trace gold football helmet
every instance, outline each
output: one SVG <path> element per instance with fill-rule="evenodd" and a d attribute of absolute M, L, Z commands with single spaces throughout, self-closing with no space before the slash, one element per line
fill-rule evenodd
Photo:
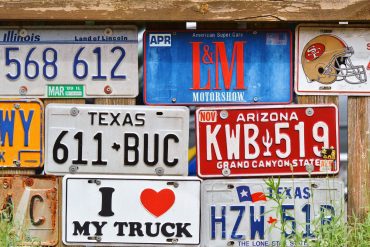
<path fill-rule="evenodd" d="M 309 82 L 316 81 L 325 84 L 330 84 L 336 81 L 344 80 L 348 83 L 354 84 L 366 82 L 366 72 L 364 66 L 354 66 L 349 58 L 355 53 L 352 47 L 348 47 L 344 41 L 333 35 L 324 34 L 316 37 L 309 41 L 305 46 L 302 53 L 301 59 L 304 72 Z"/>

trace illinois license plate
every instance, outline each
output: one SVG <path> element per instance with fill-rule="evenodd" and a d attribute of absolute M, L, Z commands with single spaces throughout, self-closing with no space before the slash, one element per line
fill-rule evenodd
<path fill-rule="evenodd" d="M 321 225 L 329 223 L 334 217 L 345 220 L 343 183 L 338 179 L 325 178 L 307 179 L 281 179 L 278 185 L 278 180 L 274 180 L 275 189 L 271 189 L 263 179 L 251 179 L 207 180 L 202 183 L 202 233 L 201 237 L 203 246 L 221 247 L 228 246 L 283 246 L 281 239 L 282 234 L 286 236 L 287 242 L 285 246 L 312 246 L 307 243 L 316 237 L 315 232 Z M 302 235 L 302 242 L 293 245 L 294 233 Z M 281 204 L 280 208 L 274 200 L 278 200 Z"/>
<path fill-rule="evenodd" d="M 289 103 L 292 99 L 292 35 L 290 30 L 254 30 L 208 31 L 189 30 L 187 31 L 147 31 L 144 35 L 144 95 L 146 103 L 151 104 L 207 105 L 220 104 L 230 104 Z"/>
<path fill-rule="evenodd" d="M 172 245 L 177 246 L 197 246 L 200 242 L 200 180 L 196 178 L 176 177 L 165 177 L 161 178 L 137 176 L 86 176 L 66 175 L 63 180 L 63 242 L 68 245 L 99 245 L 140 246 L 144 244 L 152 246 Z"/>
<path fill-rule="evenodd" d="M 205 177 L 244 176 L 263 176 L 300 174 L 304 175 L 311 174 L 328 174 L 337 173 L 339 169 L 338 111 L 335 105 L 291 105 L 287 106 L 235 107 L 199 108 L 196 113 L 197 151 L 197 157 L 198 175 Z"/>
<path fill-rule="evenodd" d="M 20 97 L 61 98 L 106 97 L 135 97 L 138 93 L 138 67 L 137 44 L 137 30 L 135 26 L 91 27 L 54 27 L 27 27 L 23 28 L 13 27 L 0 29 L 0 51 L 2 55 L 0 61 L 2 69 L 0 73 L 0 96 L 9 97 L 22 96 Z"/>
<path fill-rule="evenodd" d="M 37 100 L 32 99 L 28 100 L 0 100 L 0 167 L 15 167 L 26 168 L 39 167 L 43 165 L 43 106 L 41 102 Z"/>
<path fill-rule="evenodd" d="M 58 240 L 58 183 L 56 177 L 45 176 L 41 177 L 29 176 L 21 176 L 15 175 L 13 176 L 6 176 L 0 177 L 0 215 L 2 224 L 7 222 L 12 228 L 9 234 L 14 233 L 21 241 L 20 246 L 30 246 L 32 242 L 34 245 L 53 246 L 57 244 Z"/>
<path fill-rule="evenodd" d="M 295 64 L 296 70 L 296 79 L 295 90 L 297 94 L 304 95 L 370 95 L 370 41 L 369 43 L 370 30 L 369 26 L 329 25 L 299 25 L 296 29 L 296 59 Z"/>
<path fill-rule="evenodd" d="M 46 108 L 46 162 L 45 171 L 52 174 L 81 173 L 120 174 L 130 174 L 187 175 L 189 131 L 189 108 L 176 106 L 170 107 L 125 106 L 88 105 L 49 104 Z"/>

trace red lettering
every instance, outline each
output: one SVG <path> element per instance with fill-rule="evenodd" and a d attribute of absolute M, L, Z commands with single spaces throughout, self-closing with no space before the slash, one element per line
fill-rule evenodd
<path fill-rule="evenodd" d="M 224 42 L 213 42 L 215 49 L 215 62 L 209 63 L 210 64 L 215 64 L 215 87 L 212 89 L 220 90 L 219 75 L 219 66 L 221 67 L 222 77 L 223 83 L 226 90 L 230 89 L 233 76 L 233 73 L 236 69 L 236 85 L 234 89 L 239 90 L 244 90 L 246 89 L 244 81 L 244 47 L 245 41 L 235 41 L 233 47 L 231 61 L 230 65 L 227 58 L 226 46 Z M 210 68 L 207 69 L 207 81 L 205 86 L 201 88 L 201 46 L 202 42 L 191 42 L 192 46 L 193 54 L 193 85 L 192 90 L 211 90 L 211 79 Z"/>
<path fill-rule="evenodd" d="M 193 87 L 190 89 L 195 90 L 209 90 L 210 88 L 210 71 L 208 68 L 208 78 L 206 86 L 202 88 L 200 88 L 200 83 L 201 85 L 200 78 L 200 63 L 201 59 L 200 54 L 200 44 L 203 42 L 190 42 L 192 43 L 193 53 Z"/>
<path fill-rule="evenodd" d="M 199 121 L 202 122 L 216 122 L 217 112 L 215 111 L 201 111 L 199 114 Z"/>
<path fill-rule="evenodd" d="M 218 69 L 219 63 L 219 58 L 220 60 L 221 68 L 223 76 L 224 86 L 226 90 L 229 90 L 232 78 L 235 61 L 235 56 L 236 58 L 236 89 L 241 90 L 245 89 L 244 84 L 244 47 L 245 41 L 238 41 L 234 43 L 231 62 L 230 68 L 229 66 L 227 58 L 226 50 L 224 42 L 214 42 L 216 49 L 216 85 L 215 89 L 219 89 L 219 67 Z"/>

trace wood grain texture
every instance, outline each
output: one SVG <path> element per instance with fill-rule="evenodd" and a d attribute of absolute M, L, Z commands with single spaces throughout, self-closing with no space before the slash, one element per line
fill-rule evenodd
<path fill-rule="evenodd" d="M 97 98 L 99 99 L 95 99 L 95 104 L 112 105 L 135 105 L 136 101 L 136 99 L 134 98 Z"/>
<path fill-rule="evenodd" d="M 4 20 L 58 20 L 81 21 L 85 20 L 122 21 L 198 21 L 328 21 L 332 20 L 355 21 L 362 21 L 369 20 L 370 4 L 369 0 L 349 0 L 345 1 L 327 0 L 285 0 L 174 0 L 71 0 L 67 1 L 55 0 L 28 0 L 26 5 L 23 0 L 0 0 L 0 18 Z"/>
<path fill-rule="evenodd" d="M 299 104 L 334 104 L 338 106 L 338 104 L 339 100 L 337 96 L 298 96 L 297 99 Z"/>
<path fill-rule="evenodd" d="M 351 216 L 353 213 L 359 217 L 363 218 L 370 209 L 370 97 L 349 97 L 348 100 L 348 216 Z"/>

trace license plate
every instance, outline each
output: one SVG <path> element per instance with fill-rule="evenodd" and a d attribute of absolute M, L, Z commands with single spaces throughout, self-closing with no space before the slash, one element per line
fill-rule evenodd
<path fill-rule="evenodd" d="M 68 245 L 112 245 L 128 246 L 144 244 L 155 246 L 173 245 L 178 246 L 197 246 L 200 242 L 200 180 L 196 178 L 174 177 L 157 178 L 138 176 L 86 176 L 66 175 L 63 180 L 63 242 Z"/>
<path fill-rule="evenodd" d="M 339 169 L 338 111 L 336 105 L 290 105 L 288 106 L 234 107 L 199 108 L 196 113 L 197 150 L 197 159 L 198 173 L 201 177 L 254 176 L 288 175 L 329 174 L 337 173 Z"/>
<path fill-rule="evenodd" d="M 179 106 L 169 107 L 125 106 L 88 105 L 49 104 L 46 108 L 46 162 L 45 169 L 46 173 L 61 175 L 68 173 L 95 173 L 104 174 L 187 175 L 189 131 L 189 108 Z"/>
<path fill-rule="evenodd" d="M 24 97 L 55 98 L 112 97 L 135 97 L 138 93 L 138 79 L 137 30 L 135 26 L 114 26 L 112 27 L 46 27 L 4 28 L 0 30 L 0 53 L 4 55 L 0 56 L 0 62 L 2 69 L 0 75 L 0 96 L 9 97 L 19 96 Z"/>
<path fill-rule="evenodd" d="M 287 30 L 274 31 L 260 30 L 207 31 L 190 30 L 186 31 L 146 31 L 144 35 L 144 97 L 147 104 L 163 104 L 200 105 L 229 104 L 290 103 L 292 99 L 292 36 L 291 31 Z"/>
<path fill-rule="evenodd" d="M 0 100 L 0 167 L 9 167 L 26 168 L 41 167 L 43 163 L 43 106 L 41 102 L 37 100 Z"/>
<path fill-rule="evenodd" d="M 296 58 L 295 62 L 296 72 L 296 79 L 295 90 L 297 94 L 304 95 L 370 95 L 370 44 L 369 40 L 370 32 L 370 27 L 359 26 L 337 25 L 299 25 L 296 29 Z"/>
<path fill-rule="evenodd" d="M 57 178 L 48 176 L 39 177 L 29 176 L 16 176 L 6 176 L 0 177 L 0 214 L 2 223 L 7 222 L 13 226 L 12 232 L 19 238 L 23 240 L 21 245 L 27 245 L 33 242 L 34 244 L 46 246 L 54 246 L 58 241 L 58 194 L 57 189 L 58 187 Z"/>
<path fill-rule="evenodd" d="M 222 247 L 227 246 L 283 246 L 281 242 L 281 234 L 287 234 L 287 246 L 308 246 L 304 240 L 316 238 L 314 231 L 322 224 L 326 224 L 332 220 L 333 216 L 345 219 L 343 184 L 339 179 L 324 178 L 314 179 L 305 179 L 297 178 L 293 180 L 281 179 L 277 191 L 273 194 L 263 179 L 249 179 L 207 180 L 202 183 L 202 236 L 202 246 Z M 294 232 L 302 235 L 303 241 L 297 245 L 290 243 L 290 238 L 294 238 Z M 274 199 L 281 197 L 282 206 L 278 209 L 278 204 L 268 197 L 272 195 Z M 282 231 L 282 222 L 285 222 L 285 231 Z"/>

